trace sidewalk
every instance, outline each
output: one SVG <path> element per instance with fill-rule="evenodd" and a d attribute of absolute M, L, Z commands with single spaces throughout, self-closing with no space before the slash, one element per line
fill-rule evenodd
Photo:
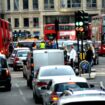
<path fill-rule="evenodd" d="M 97 76 L 105 76 L 105 71 L 96 70 L 98 71 L 96 71 L 93 67 L 92 70 L 90 71 L 92 71 L 90 75 L 90 76 L 89 78 L 89 73 L 87 73 L 81 74 L 81 76 L 86 78 L 87 79 L 93 79 Z"/>
<path fill-rule="evenodd" d="M 81 76 L 87 79 L 94 79 L 97 75 L 97 73 L 95 69 L 93 68 L 92 67 L 90 75 L 89 73 L 87 73 L 81 74 Z"/>

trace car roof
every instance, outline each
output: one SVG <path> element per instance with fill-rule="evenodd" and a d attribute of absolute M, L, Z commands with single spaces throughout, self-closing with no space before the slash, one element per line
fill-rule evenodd
<path fill-rule="evenodd" d="M 45 69 L 50 68 L 48 69 L 53 68 L 57 68 L 55 67 L 60 68 L 71 68 L 72 70 L 72 67 L 68 65 L 49 65 L 45 66 L 41 66 L 40 69 Z"/>
<path fill-rule="evenodd" d="M 63 50 L 59 49 L 43 49 L 41 50 L 33 50 L 33 54 L 36 53 L 41 53 L 54 52 L 63 52 Z"/>
<path fill-rule="evenodd" d="M 61 78 L 57 77 L 52 80 L 53 84 L 63 83 L 68 82 L 81 82 L 85 83 L 83 82 L 87 83 L 87 81 L 84 77 L 74 76 L 73 75 L 69 77 L 64 76 L 66 77 Z"/>
<path fill-rule="evenodd" d="M 18 50 L 18 52 L 24 52 L 22 51 L 26 52 L 30 52 L 30 49 L 21 49 L 23 50 Z"/>
<path fill-rule="evenodd" d="M 73 94 L 67 96 L 63 96 L 59 99 L 58 104 L 59 105 L 61 105 L 69 103 L 70 105 L 70 103 L 79 102 L 86 102 L 95 101 L 93 102 L 100 101 L 104 101 L 105 104 L 105 91 L 94 89 L 95 90 L 91 89 L 86 89 L 84 90 L 78 91 L 74 91 Z"/>
<path fill-rule="evenodd" d="M 21 47 L 17 48 L 14 48 L 14 50 L 27 50 L 28 49 L 29 51 L 29 48 L 27 47 Z"/>

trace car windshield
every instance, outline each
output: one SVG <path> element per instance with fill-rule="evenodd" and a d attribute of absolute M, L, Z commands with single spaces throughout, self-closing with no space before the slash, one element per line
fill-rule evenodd
<path fill-rule="evenodd" d="M 58 76 L 71 75 L 75 75 L 74 70 L 72 68 L 60 67 L 54 67 L 50 68 L 46 68 L 42 70 L 39 71 L 41 71 L 40 76 Z"/>
<path fill-rule="evenodd" d="M 70 82 L 66 83 L 60 83 L 55 85 L 55 92 L 63 92 L 63 91 L 71 89 L 72 90 L 79 90 L 85 88 L 83 89 L 88 88 L 89 88 L 89 85 L 87 83 L 83 82 Z"/>
<path fill-rule="evenodd" d="M 18 52 L 18 57 L 27 57 L 28 53 L 28 51 L 20 51 L 22 52 Z"/>
<path fill-rule="evenodd" d="M 4 59 L 0 57 L 0 68 L 7 68 L 7 63 L 6 59 Z"/>

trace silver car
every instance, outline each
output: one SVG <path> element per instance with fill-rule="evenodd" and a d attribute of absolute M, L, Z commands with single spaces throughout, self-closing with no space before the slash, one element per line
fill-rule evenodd
<path fill-rule="evenodd" d="M 45 89 L 44 93 L 42 95 L 43 101 L 43 105 L 51 105 L 53 102 L 55 104 L 59 99 L 60 96 L 64 94 L 62 93 L 66 90 L 70 90 L 68 91 L 72 90 L 71 91 L 77 90 L 75 91 L 80 90 L 90 88 L 90 86 L 85 78 L 82 77 L 72 76 L 68 78 L 63 77 L 65 78 L 55 78 L 54 80 L 50 81 L 48 85 L 46 86 L 48 87 L 43 87 L 43 89 Z"/>
<path fill-rule="evenodd" d="M 51 65 L 49 66 L 43 66 L 39 68 L 36 72 L 34 76 L 33 83 L 33 98 L 34 98 L 36 103 L 38 103 L 39 99 L 42 100 L 42 95 L 44 90 L 40 88 L 44 87 L 42 86 L 47 86 L 48 82 L 53 79 L 57 77 L 62 78 L 67 77 L 65 78 L 69 78 L 71 76 L 76 76 L 75 72 L 74 71 L 70 66 L 64 65 Z"/>
<path fill-rule="evenodd" d="M 86 105 L 84 104 L 91 105 L 96 105 L 94 104 L 99 105 L 105 105 L 105 91 L 101 90 L 93 89 L 95 90 L 91 89 L 93 90 L 85 90 L 72 92 L 72 93 L 66 96 L 62 96 L 58 101 L 56 105 Z"/>

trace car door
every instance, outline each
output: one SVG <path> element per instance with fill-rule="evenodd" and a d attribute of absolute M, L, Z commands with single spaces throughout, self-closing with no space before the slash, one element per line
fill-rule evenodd
<path fill-rule="evenodd" d="M 43 93 L 43 99 L 44 103 L 49 104 L 51 100 L 50 101 L 51 93 L 52 93 L 54 88 L 53 89 L 53 85 L 52 80 L 50 81 L 49 82 L 46 88 L 46 89 Z"/>

